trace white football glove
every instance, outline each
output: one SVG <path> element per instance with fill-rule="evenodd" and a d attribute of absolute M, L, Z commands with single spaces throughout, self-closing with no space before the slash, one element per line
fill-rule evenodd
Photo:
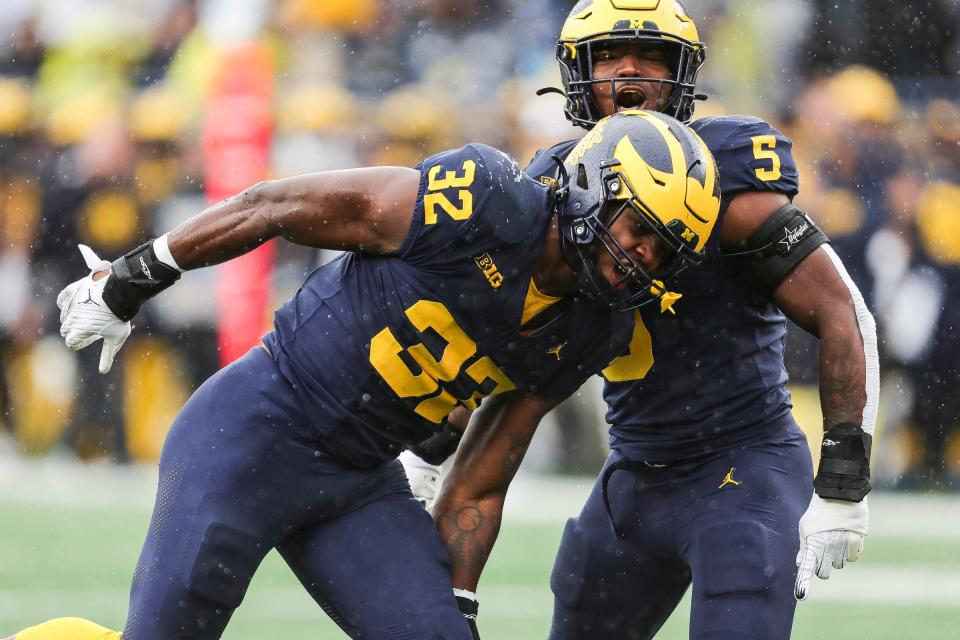
<path fill-rule="evenodd" d="M 428 463 L 409 450 L 404 450 L 398 457 L 405 470 L 413 495 L 429 512 L 432 508 L 440 486 L 441 466 Z"/>
<path fill-rule="evenodd" d="M 57 295 L 57 305 L 60 309 L 61 335 L 65 340 L 66 346 L 73 350 L 83 349 L 99 339 L 104 340 L 99 363 L 99 372 L 105 375 L 111 368 L 115 356 L 131 332 L 131 325 L 129 321 L 123 321 L 113 314 L 104 302 L 102 296 L 104 287 L 109 276 L 94 281 L 92 277 L 93 273 L 110 269 L 112 263 L 101 259 L 86 245 L 80 244 L 79 248 L 91 273 L 87 276 L 67 286 Z"/>
<path fill-rule="evenodd" d="M 822 498 L 815 493 L 799 524 L 800 546 L 796 561 L 798 567 L 795 588 L 795 597 L 799 600 L 805 599 L 809 592 L 811 578 L 814 573 L 821 579 L 829 579 L 832 569 L 843 569 L 847 562 L 857 561 L 862 551 L 865 537 L 868 533 L 868 521 L 869 515 L 867 497 L 858 503 Z"/>

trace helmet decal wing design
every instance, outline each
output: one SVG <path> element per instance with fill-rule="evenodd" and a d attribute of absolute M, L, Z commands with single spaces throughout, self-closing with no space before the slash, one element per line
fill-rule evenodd
<path fill-rule="evenodd" d="M 630 110 L 602 119 L 569 154 L 562 168 L 558 216 L 564 253 L 579 275 L 581 287 L 587 294 L 601 299 L 620 310 L 632 309 L 655 299 L 671 304 L 679 295 L 670 291 L 670 280 L 686 266 L 699 262 L 717 219 L 720 205 L 719 182 L 713 158 L 701 139 L 692 130 L 665 114 L 649 111 Z M 643 266 L 632 245 L 621 245 L 617 237 L 633 242 L 623 228 L 646 229 L 638 233 L 656 236 L 664 259 Z M 608 253 L 601 272 L 598 258 Z M 612 258 L 614 272 L 609 271 Z"/>
<path fill-rule="evenodd" d="M 690 168 L 684 162 L 690 154 L 686 153 L 679 139 L 662 119 L 649 118 L 648 122 L 660 131 L 669 151 L 671 166 L 669 171 L 657 169 L 644 160 L 637 151 L 629 136 L 625 136 L 617 144 L 614 155 L 623 167 L 624 175 L 640 198 L 640 204 L 663 224 L 669 224 L 672 220 L 681 219 L 687 229 L 686 234 L 691 230 L 700 238 L 693 250 L 702 251 L 717 217 L 707 217 L 703 212 L 719 210 L 719 193 L 717 189 L 716 172 L 709 150 L 702 154 L 703 158 L 699 163 L 695 158 Z M 685 193 L 684 210 L 679 210 L 675 193 Z M 704 143 L 690 130 L 700 150 L 706 150 Z M 702 177 L 689 175 L 692 171 L 699 169 L 703 171 Z M 680 235 L 682 240 L 689 241 L 692 237 Z"/>

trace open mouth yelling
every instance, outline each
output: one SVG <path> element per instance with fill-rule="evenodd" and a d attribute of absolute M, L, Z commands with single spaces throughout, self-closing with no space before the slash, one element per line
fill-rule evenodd
<path fill-rule="evenodd" d="M 628 86 L 617 89 L 615 99 L 615 105 L 618 112 L 633 109 L 642 109 L 647 99 L 647 94 L 642 88 L 634 86 Z"/>

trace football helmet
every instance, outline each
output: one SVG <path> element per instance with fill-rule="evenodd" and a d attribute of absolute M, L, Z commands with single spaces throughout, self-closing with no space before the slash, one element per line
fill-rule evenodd
<path fill-rule="evenodd" d="M 720 186 L 715 161 L 705 144 L 693 130 L 660 112 L 632 110 L 618 113 L 603 119 L 574 147 L 560 167 L 557 189 L 557 215 L 564 256 L 578 274 L 578 286 L 588 295 L 622 311 L 630 310 L 667 295 L 671 279 L 687 266 L 701 262 L 704 248 L 718 216 L 720 204 Z M 656 235 L 667 256 L 653 273 L 648 273 L 616 239 L 610 231 L 614 224 L 623 215 L 632 216 L 635 223 Z M 610 253 L 621 278 L 612 284 L 598 267 L 597 258 L 601 250 Z"/>
<path fill-rule="evenodd" d="M 573 8 L 562 28 L 556 55 L 560 68 L 564 94 L 566 98 L 565 114 L 573 124 L 589 129 L 603 116 L 593 95 L 593 85 L 608 84 L 611 92 L 615 93 L 617 83 L 653 82 L 673 86 L 667 102 L 661 110 L 684 123 L 690 121 L 694 108 L 694 101 L 706 97 L 694 93 L 697 76 L 705 58 L 705 45 L 699 41 L 696 27 L 679 0 L 580 0 Z M 593 75 L 595 48 L 600 45 L 609 45 L 612 41 L 662 47 L 672 72 L 671 78 L 639 78 L 595 79 Z"/>

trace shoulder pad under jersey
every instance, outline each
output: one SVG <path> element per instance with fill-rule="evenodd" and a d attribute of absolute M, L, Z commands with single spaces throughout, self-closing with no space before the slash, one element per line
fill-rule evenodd
<path fill-rule="evenodd" d="M 545 149 L 538 150 L 524 171 L 530 176 L 538 179 L 542 177 L 553 178 L 557 172 L 557 163 L 552 156 L 558 156 L 562 162 L 579 141 L 575 139 L 562 142 Z"/>
<path fill-rule="evenodd" d="M 741 191 L 774 191 L 783 193 L 792 199 L 799 190 L 799 177 L 792 151 L 792 141 L 764 120 L 750 116 L 718 116 L 699 119 L 690 125 L 704 141 L 716 160 L 720 177 L 721 191 L 725 200 Z"/>
<path fill-rule="evenodd" d="M 398 254 L 407 261 L 415 261 L 444 253 L 456 247 L 472 255 L 500 244 L 516 244 L 523 241 L 548 213 L 548 189 L 523 173 L 513 158 L 488 145 L 473 143 L 460 148 L 439 153 L 426 159 L 416 167 L 422 173 L 410 231 Z"/>

